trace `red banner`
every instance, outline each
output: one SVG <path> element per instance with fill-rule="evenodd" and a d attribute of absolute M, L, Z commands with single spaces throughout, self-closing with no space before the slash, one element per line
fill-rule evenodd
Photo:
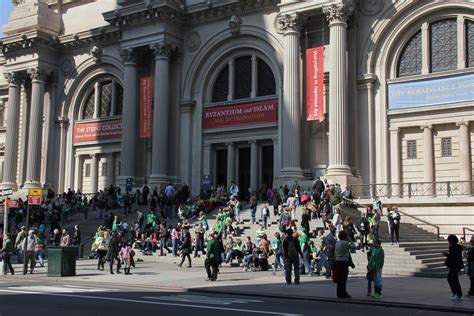
<path fill-rule="evenodd" d="M 6 206 L 9 208 L 18 208 L 19 204 L 19 201 L 15 200 L 8 200 L 10 201 L 6 201 Z"/>
<path fill-rule="evenodd" d="M 153 90 L 153 82 L 152 77 L 141 77 L 140 80 L 140 138 L 146 138 L 152 136 L 152 112 Z"/>
<path fill-rule="evenodd" d="M 41 205 L 41 196 L 28 196 L 28 204 L 31 205 Z"/>
<path fill-rule="evenodd" d="M 318 120 L 322 120 L 324 117 L 324 98 L 323 94 L 324 84 L 324 47 L 317 47 L 315 48 L 307 49 L 306 54 L 306 77 L 307 87 L 306 91 L 307 97 L 307 121 Z"/>
<path fill-rule="evenodd" d="M 74 138 L 73 140 L 75 143 L 80 142 L 94 141 L 116 139 L 120 138 L 122 133 L 122 120 L 117 120 L 104 121 L 96 122 L 84 123 L 74 124 Z"/>
<path fill-rule="evenodd" d="M 261 101 L 252 103 L 217 107 L 208 107 L 203 109 L 203 128 L 207 129 L 243 125 L 263 123 L 272 123 L 277 121 L 277 111 L 278 99 L 273 99 L 271 100 Z"/>

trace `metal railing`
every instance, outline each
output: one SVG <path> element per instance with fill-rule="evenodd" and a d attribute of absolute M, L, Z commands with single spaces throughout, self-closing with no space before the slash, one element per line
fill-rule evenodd
<path fill-rule="evenodd" d="M 435 228 L 437 232 L 437 239 L 439 242 L 440 238 L 440 227 L 414 216 L 398 210 L 398 212 L 402 215 L 413 219 L 422 223 L 417 225 L 425 225 L 430 226 Z M 369 206 L 360 203 L 352 199 L 342 198 L 345 200 L 349 202 L 354 205 L 358 205 L 361 207 L 366 208 Z M 466 228 L 469 230 L 471 229 Z"/>
<path fill-rule="evenodd" d="M 463 235 L 465 242 L 466 240 L 466 231 L 474 232 L 474 230 L 467 227 L 463 227 Z"/>
<path fill-rule="evenodd" d="M 352 193 L 355 198 L 372 198 L 376 196 L 386 198 L 405 198 L 428 197 L 443 197 L 466 196 L 474 196 L 474 181 L 446 181 L 442 182 L 424 182 L 402 183 L 363 184 L 361 185 L 352 185 Z"/>

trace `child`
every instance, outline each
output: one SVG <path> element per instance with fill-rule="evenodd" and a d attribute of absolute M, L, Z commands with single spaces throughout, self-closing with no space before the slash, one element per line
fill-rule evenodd
<path fill-rule="evenodd" d="M 381 290 L 382 292 L 382 271 L 384 263 L 384 251 L 381 245 L 381 241 L 378 239 L 374 239 L 369 263 L 369 270 L 373 273 L 374 289 L 375 293 L 371 296 L 374 298 L 382 298 Z"/>
<path fill-rule="evenodd" d="M 124 267 L 125 273 L 126 275 L 130 274 L 130 262 L 131 256 L 133 256 L 132 252 L 133 252 L 132 248 L 131 248 L 129 243 L 124 243 L 119 253 L 120 256 L 122 260 L 125 264 L 125 269 Z"/>

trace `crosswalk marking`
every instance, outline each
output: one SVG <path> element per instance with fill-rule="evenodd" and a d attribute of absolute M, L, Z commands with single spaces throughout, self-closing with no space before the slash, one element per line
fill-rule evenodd
<path fill-rule="evenodd" d="M 163 301 L 179 302 L 183 302 L 199 304 L 222 305 L 240 304 L 255 303 L 262 303 L 262 301 L 257 300 L 243 299 L 233 298 L 217 297 L 213 297 L 194 295 L 167 295 L 169 296 L 145 297 L 141 297 L 144 299 Z"/>
<path fill-rule="evenodd" d="M 42 293 L 84 293 L 103 292 L 107 292 L 116 291 L 118 290 L 99 288 L 88 288 L 76 286 L 69 285 L 59 286 L 43 286 L 37 285 L 39 286 L 22 286 L 8 287 L 9 290 L 24 291 Z"/>

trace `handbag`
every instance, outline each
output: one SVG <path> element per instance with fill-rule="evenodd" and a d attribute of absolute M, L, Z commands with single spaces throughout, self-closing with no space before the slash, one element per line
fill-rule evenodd
<path fill-rule="evenodd" d="M 374 273 L 372 271 L 368 271 L 366 275 L 367 280 L 371 282 L 374 280 Z"/>

